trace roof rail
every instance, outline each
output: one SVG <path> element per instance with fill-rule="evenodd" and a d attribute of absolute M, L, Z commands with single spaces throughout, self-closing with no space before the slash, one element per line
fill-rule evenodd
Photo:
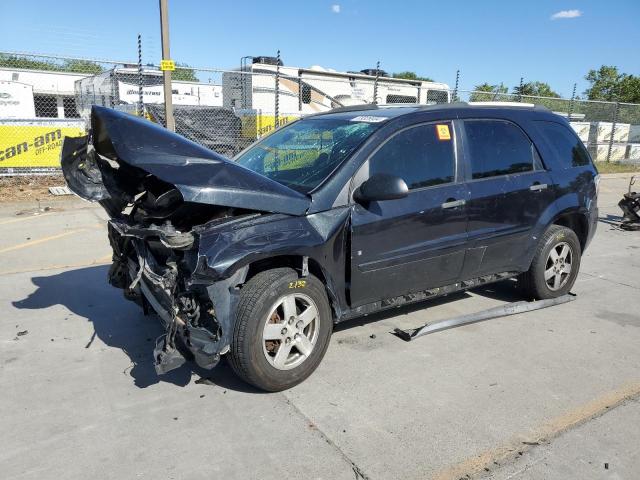
<path fill-rule="evenodd" d="M 352 112 L 378 109 L 378 104 L 363 104 L 361 105 L 356 105 L 340 107 L 336 108 L 326 111 L 313 114 L 312 116 L 318 116 L 322 115 L 329 114 L 344 112 Z"/>
<path fill-rule="evenodd" d="M 511 107 L 534 108 L 536 105 L 532 103 L 528 103 L 505 101 L 479 101 L 475 102 L 471 101 L 466 103 L 471 106 L 493 106 L 504 107 L 508 106 Z"/>

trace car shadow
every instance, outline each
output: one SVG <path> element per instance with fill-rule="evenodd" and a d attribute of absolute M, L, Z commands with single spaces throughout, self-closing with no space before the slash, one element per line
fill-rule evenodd
<path fill-rule="evenodd" d="M 509 279 L 479 287 L 472 290 L 473 293 L 485 297 L 506 302 L 513 302 L 527 300 L 527 299 L 520 288 L 515 278 Z"/>
<path fill-rule="evenodd" d="M 39 310 L 61 305 L 73 314 L 83 318 L 92 323 L 95 333 L 88 338 L 83 348 L 98 348 L 94 341 L 97 337 L 105 346 L 121 349 L 129 357 L 131 364 L 123 373 L 130 375 L 135 386 L 143 388 L 163 382 L 183 387 L 192 382 L 246 393 L 265 393 L 241 381 L 233 372 L 224 359 L 212 370 L 202 369 L 190 361 L 165 375 L 156 375 L 152 353 L 156 338 L 165 332 L 155 314 L 145 316 L 137 305 L 124 299 L 120 290 L 109 286 L 107 282 L 108 267 L 104 265 L 70 270 L 52 275 L 35 277 L 31 279 L 36 289 L 25 298 L 11 303 L 17 309 Z M 334 332 L 341 331 L 397 316 L 470 297 L 469 292 L 458 292 L 447 296 L 394 308 L 363 317 L 357 317 L 335 325 Z M 523 299 L 516 288 L 516 282 L 508 280 L 474 289 L 475 294 L 503 301 L 514 301 Z"/>
<path fill-rule="evenodd" d="M 433 299 L 420 301 L 400 306 L 394 307 L 371 314 L 366 316 L 358 317 L 343 321 L 334 326 L 333 332 L 338 332 L 360 326 L 364 326 L 371 323 L 391 318 L 398 316 L 405 315 L 421 310 L 470 297 L 469 293 L 465 292 L 457 292 L 446 296 Z"/>
<path fill-rule="evenodd" d="M 92 323 L 95 332 L 86 342 L 84 349 L 96 348 L 95 337 L 109 347 L 118 348 L 128 355 L 132 364 L 123 373 L 129 374 L 137 387 L 144 388 L 161 382 L 165 382 L 184 387 L 192 381 L 234 390 L 255 393 L 260 392 L 243 382 L 235 376 L 226 362 L 222 362 L 212 370 L 203 369 L 191 362 L 186 363 L 179 368 L 160 376 L 155 373 L 152 353 L 156 338 L 164 333 L 161 323 L 155 314 L 145 316 L 137 305 L 124 299 L 120 290 L 109 286 L 107 282 L 108 265 L 75 269 L 52 275 L 35 277 L 31 279 L 36 288 L 33 292 L 23 299 L 12 302 L 14 307 L 20 309 L 38 310 L 60 305 L 66 308 L 72 313 Z"/>

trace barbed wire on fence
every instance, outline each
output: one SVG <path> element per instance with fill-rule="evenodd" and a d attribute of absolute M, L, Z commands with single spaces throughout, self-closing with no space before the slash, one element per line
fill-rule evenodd
<path fill-rule="evenodd" d="M 579 99 L 574 95 L 570 98 L 544 97 L 494 91 L 476 91 L 459 88 L 459 75 L 453 89 L 443 83 L 387 77 L 378 67 L 368 75 L 361 72 L 338 72 L 317 68 L 304 69 L 280 64 L 265 57 L 262 63 L 242 63 L 235 69 L 177 65 L 172 75 L 172 90 L 177 132 L 192 140 L 227 156 L 233 156 L 256 140 L 285 124 L 305 116 L 341 107 L 363 104 L 394 105 L 423 105 L 455 102 L 513 102 L 541 105 L 567 118 L 596 161 L 619 161 L 640 162 L 640 105 Z M 114 108 L 164 125 L 164 113 L 162 73 L 158 65 L 127 61 L 121 61 L 15 52 L 0 52 L 0 172 L 33 172 L 60 166 L 58 157 L 63 135 L 82 135 L 87 131 L 91 106 L 96 105 Z"/>

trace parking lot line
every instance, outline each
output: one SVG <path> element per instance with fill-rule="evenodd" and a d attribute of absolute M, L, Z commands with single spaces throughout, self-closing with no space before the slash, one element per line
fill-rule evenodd
<path fill-rule="evenodd" d="M 44 243 L 61 238 L 81 232 L 86 231 L 83 227 L 82 229 L 71 230 L 69 231 L 54 235 L 31 241 L 25 242 L 1 249 L 0 248 L 0 253 L 4 253 L 17 250 Z"/>
<path fill-rule="evenodd" d="M 4 225 L 21 222 L 27 220 L 33 219 L 40 218 L 51 215 L 57 212 L 48 212 L 50 213 L 46 213 L 35 215 L 30 215 L 22 217 L 9 219 L 9 220 L 0 221 L 0 225 Z"/>
<path fill-rule="evenodd" d="M 517 455 L 538 445 L 547 442 L 572 428 L 610 411 L 624 402 L 633 398 L 640 396 L 640 381 L 632 381 L 617 389 L 608 392 L 595 399 L 551 420 L 540 427 L 522 435 L 517 435 L 505 444 L 479 453 L 455 465 L 449 467 L 435 474 L 432 480 L 456 480 L 494 469 L 496 465 L 501 465 Z"/>

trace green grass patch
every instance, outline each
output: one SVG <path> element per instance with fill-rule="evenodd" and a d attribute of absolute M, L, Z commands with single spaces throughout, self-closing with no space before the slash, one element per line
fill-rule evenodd
<path fill-rule="evenodd" d="M 595 162 L 598 172 L 602 174 L 617 173 L 625 173 L 640 172 L 640 163 L 635 164 L 615 162 Z"/>

